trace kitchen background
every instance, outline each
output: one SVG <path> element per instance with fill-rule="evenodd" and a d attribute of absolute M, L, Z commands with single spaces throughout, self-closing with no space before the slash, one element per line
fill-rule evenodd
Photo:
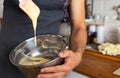
<path fill-rule="evenodd" d="M 120 29 L 119 26 L 120 28 L 120 19 L 119 21 L 115 19 L 118 17 L 117 11 L 116 13 L 115 9 L 112 8 L 115 7 L 116 7 L 120 5 L 120 0 L 93 0 L 93 4 L 92 2 L 93 6 L 91 6 L 91 2 L 92 0 L 87 0 L 90 7 L 90 9 L 92 12 L 92 14 L 90 15 L 88 20 L 87 23 L 93 23 L 93 16 L 100 21 L 99 24 L 103 24 L 105 28 L 105 34 L 104 32 L 105 40 L 106 41 L 112 42 L 114 43 L 118 42 L 118 29 Z M 2 18 L 3 6 L 3 0 L 0 0 L 0 18 Z M 73 78 L 89 78 L 83 75 L 78 74 L 74 72 L 71 73 L 74 73 L 70 75 L 76 74 L 75 75 L 75 77 Z M 119 14 L 120 16 L 120 7 L 118 8 Z M 66 31 L 65 28 L 64 30 Z M 101 21 L 102 19 L 102 23 Z"/>
<path fill-rule="evenodd" d="M 105 41 L 114 42 L 114 43 L 118 42 L 118 33 L 117 35 L 118 31 L 118 27 L 120 27 L 120 19 L 119 21 L 115 19 L 118 17 L 117 13 L 113 7 L 117 6 L 115 7 L 119 6 L 118 10 L 119 12 L 119 20 L 120 18 L 120 8 L 119 4 L 120 6 L 120 1 L 118 0 L 93 0 L 93 3 L 92 2 L 93 6 L 91 6 L 91 2 L 92 0 L 85 0 L 88 1 L 89 6 L 88 4 L 88 6 L 93 7 L 91 10 L 92 12 L 92 16 L 88 15 L 92 18 L 93 16 L 100 20 L 102 20 L 102 22 L 99 22 L 105 26 L 105 34 L 104 32 L 105 37 Z M 3 6 L 3 0 L 0 0 L 0 18 L 2 18 Z"/>
<path fill-rule="evenodd" d="M 3 0 L 0 0 L 0 18 L 2 18 L 3 6 Z"/>
<path fill-rule="evenodd" d="M 88 20 L 90 24 L 91 23 L 95 23 L 100 24 L 104 26 L 104 39 L 105 43 L 106 41 L 115 43 L 119 42 L 118 37 L 118 28 L 120 32 L 120 1 L 118 0 L 87 0 L 89 5 L 90 6 L 86 6 L 90 9 L 91 9 L 92 13 L 91 15 L 88 13 L 89 16 L 87 16 L 88 18 L 94 20 L 92 21 Z M 93 1 L 91 6 L 91 3 L 89 2 Z M 102 37 L 101 35 L 100 37 Z M 92 10 L 91 8 L 92 7 Z M 101 32 L 102 34 L 102 31 Z"/>

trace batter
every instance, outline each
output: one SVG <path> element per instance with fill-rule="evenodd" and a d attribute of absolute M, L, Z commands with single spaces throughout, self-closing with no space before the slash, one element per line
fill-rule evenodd
<path fill-rule="evenodd" d="M 28 15 L 32 22 L 34 31 L 34 36 L 35 38 L 34 37 L 35 46 L 37 46 L 36 32 L 37 24 L 37 20 L 40 13 L 40 10 L 35 3 L 31 0 L 20 0 L 20 4 L 19 5 L 22 10 Z"/>

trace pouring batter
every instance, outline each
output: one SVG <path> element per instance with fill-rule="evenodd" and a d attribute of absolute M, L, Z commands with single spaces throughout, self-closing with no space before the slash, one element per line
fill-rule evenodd
<path fill-rule="evenodd" d="M 34 31 L 34 38 L 35 46 L 37 46 L 36 32 L 37 24 L 37 20 L 40 13 L 40 10 L 38 6 L 37 8 L 37 5 L 31 0 L 23 0 L 25 1 L 21 0 L 20 0 L 20 4 L 19 5 L 22 10 L 29 16 L 32 22 Z M 25 54 L 26 58 L 25 56 L 20 62 L 20 65 L 25 65 L 23 66 L 28 65 L 34 65 L 46 63 L 48 60 L 49 62 L 49 59 L 43 58 L 42 57 L 36 58 L 32 58 L 26 55 Z M 30 61 L 26 61 L 27 59 L 32 60 Z M 35 61 L 38 60 L 37 62 Z"/>
<path fill-rule="evenodd" d="M 34 37 L 35 46 L 37 46 L 36 32 L 37 24 L 37 20 L 40 13 L 40 10 L 38 6 L 37 8 L 37 5 L 31 0 L 19 0 L 20 2 L 19 7 L 20 5 L 20 7 L 30 18 L 32 22 L 34 31 L 34 35 L 35 39 Z"/>
<path fill-rule="evenodd" d="M 37 30 L 36 35 L 46 34 L 50 34 L 57 35 L 59 34 L 60 24 L 61 26 L 61 21 L 63 20 L 64 16 L 66 17 L 66 10 L 65 10 L 65 14 L 63 8 L 66 9 L 67 8 L 67 6 L 65 2 L 71 2 L 70 6 L 71 8 L 70 12 L 71 16 L 71 26 L 70 45 L 70 50 L 64 51 L 58 55 L 62 58 L 65 58 L 65 62 L 64 64 L 57 67 L 54 66 L 51 68 L 48 67 L 40 70 L 41 74 L 40 75 L 39 73 L 37 78 L 51 78 L 64 77 L 64 76 L 69 74 L 69 72 L 73 69 L 80 63 L 82 55 L 83 52 L 86 44 L 86 33 L 85 18 L 84 14 L 85 14 L 84 8 L 84 4 L 85 0 L 70 0 L 72 1 L 66 0 L 33 0 L 33 1 L 40 9 L 40 15 L 38 16 L 37 25 Z M 9 55 L 11 50 L 13 49 L 19 44 L 27 39 L 32 37 L 34 36 L 33 30 L 31 19 L 28 16 L 19 6 L 19 0 L 4 0 L 4 4 L 3 19 L 2 25 L 0 33 L 0 77 L 3 78 L 26 78 L 18 69 L 18 68 L 11 64 L 9 60 Z M 23 1 L 28 1 L 26 0 L 25 0 Z M 74 64 L 73 62 L 74 60 Z"/>

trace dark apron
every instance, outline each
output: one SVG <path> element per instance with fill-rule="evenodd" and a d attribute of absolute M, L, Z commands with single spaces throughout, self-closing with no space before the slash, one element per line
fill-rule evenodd
<path fill-rule="evenodd" d="M 10 63 L 9 59 L 9 55 L 10 51 L 16 47 L 17 45 L 25 40 L 34 36 L 33 32 L 32 23 L 28 16 L 18 7 L 18 0 L 4 0 L 4 5 L 3 20 L 2 27 L 0 33 L 0 78 L 26 78 L 18 69 L 18 68 Z M 46 34 L 58 34 L 59 32 L 59 28 L 62 20 L 64 16 L 63 8 L 64 2 L 63 0 L 33 0 L 40 8 L 41 9 L 41 13 L 38 19 L 37 30 L 37 35 Z"/>

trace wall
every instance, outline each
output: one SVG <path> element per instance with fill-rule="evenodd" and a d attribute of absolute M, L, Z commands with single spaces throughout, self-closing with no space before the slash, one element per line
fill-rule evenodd
<path fill-rule="evenodd" d="M 0 19 L 2 17 L 3 7 L 3 0 L 0 0 Z"/>
<path fill-rule="evenodd" d="M 120 28 L 120 21 L 116 20 L 117 14 L 115 10 L 113 10 L 113 6 L 117 6 L 120 5 L 120 0 L 94 0 L 93 13 L 93 15 L 100 16 L 104 23 L 105 29 L 105 41 L 114 42 L 114 43 L 118 42 L 118 37 L 117 30 L 119 26 Z"/>

